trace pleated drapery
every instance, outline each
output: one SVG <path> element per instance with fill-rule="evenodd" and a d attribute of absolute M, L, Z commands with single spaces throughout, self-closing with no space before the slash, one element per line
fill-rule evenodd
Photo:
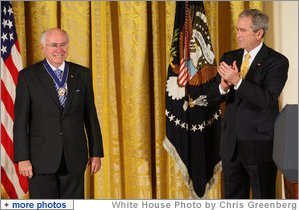
<path fill-rule="evenodd" d="M 95 94 L 95 102 L 102 131 L 105 156 L 102 160 L 102 167 L 99 173 L 92 177 L 86 173 L 85 198 L 108 199 L 185 199 L 191 197 L 174 162 L 164 149 L 162 143 L 165 136 L 165 92 L 166 74 L 169 61 L 169 51 L 172 37 L 175 11 L 175 2 L 147 1 L 62 1 L 45 1 L 27 2 L 13 1 L 13 8 L 24 67 L 41 60 L 43 56 L 40 47 L 40 36 L 42 31 L 54 27 L 59 27 L 67 31 L 70 39 L 68 60 L 83 65 L 92 69 L 93 83 Z M 235 37 L 235 24 L 239 13 L 245 8 L 252 7 L 262 9 L 262 2 L 248 2 L 238 1 L 226 2 L 208 1 L 204 3 L 214 50 L 217 62 L 224 51 L 237 48 Z M 209 197 L 213 199 L 221 198 L 221 176 L 219 172 L 217 183 L 210 192 Z"/>

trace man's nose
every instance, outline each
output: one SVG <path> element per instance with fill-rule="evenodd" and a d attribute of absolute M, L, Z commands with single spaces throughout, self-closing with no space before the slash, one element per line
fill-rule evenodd
<path fill-rule="evenodd" d="M 62 51 L 63 49 L 64 51 L 64 46 L 58 45 L 56 46 L 56 50 Z"/>
<path fill-rule="evenodd" d="M 236 36 L 238 39 L 241 35 L 240 31 L 238 29 L 236 32 Z"/>

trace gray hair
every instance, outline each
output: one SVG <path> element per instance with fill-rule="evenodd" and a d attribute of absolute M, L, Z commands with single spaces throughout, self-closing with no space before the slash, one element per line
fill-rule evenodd
<path fill-rule="evenodd" d="M 269 19 L 267 15 L 266 14 L 261 12 L 260 10 L 256 9 L 248 9 L 246 10 L 245 10 L 239 14 L 239 18 L 246 17 L 251 17 L 252 19 L 252 26 L 251 26 L 254 32 L 258 31 L 259 29 L 263 29 L 264 33 L 263 34 L 263 38 L 265 34 L 269 27 L 269 23 L 268 19 Z"/>
<path fill-rule="evenodd" d="M 56 30 L 56 29 L 59 30 L 64 33 L 67 39 L 67 42 L 69 42 L 69 38 L 68 34 L 65 30 L 58 28 L 50 28 L 52 29 L 48 29 L 42 32 L 40 40 L 40 43 L 44 45 L 46 40 L 47 34 L 49 31 Z"/>

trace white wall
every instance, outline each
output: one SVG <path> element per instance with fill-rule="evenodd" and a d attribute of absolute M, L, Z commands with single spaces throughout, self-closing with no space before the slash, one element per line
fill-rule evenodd
<path fill-rule="evenodd" d="M 273 27 L 273 41 L 274 46 L 272 46 L 274 49 L 283 54 L 289 59 L 289 66 L 288 79 L 281 95 L 281 103 L 283 108 L 287 104 L 298 104 L 298 1 L 273 1 L 273 22 L 271 27 Z"/>
<path fill-rule="evenodd" d="M 281 95 L 280 100 L 282 109 L 286 104 L 298 104 L 298 1 L 264 1 L 264 9 L 265 13 L 269 15 L 269 19 L 270 27 L 269 32 L 266 34 L 265 43 L 277 51 L 285 55 L 289 60 L 289 66 L 288 79 Z M 279 172 L 277 178 L 276 192 L 277 198 L 285 198 L 283 178 Z"/>

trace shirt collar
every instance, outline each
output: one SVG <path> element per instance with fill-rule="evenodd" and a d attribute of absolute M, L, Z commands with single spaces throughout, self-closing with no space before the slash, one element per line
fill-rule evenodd
<path fill-rule="evenodd" d="M 46 59 L 47 62 L 53 71 L 57 69 L 61 70 L 63 72 L 65 68 L 65 60 L 62 64 L 62 65 L 57 68 L 51 65 L 49 61 Z"/>
<path fill-rule="evenodd" d="M 247 52 L 248 51 L 244 49 L 243 57 L 248 53 L 250 54 L 250 59 L 251 61 L 254 60 L 255 57 L 262 47 L 263 43 L 262 41 L 258 46 L 249 52 Z"/>

